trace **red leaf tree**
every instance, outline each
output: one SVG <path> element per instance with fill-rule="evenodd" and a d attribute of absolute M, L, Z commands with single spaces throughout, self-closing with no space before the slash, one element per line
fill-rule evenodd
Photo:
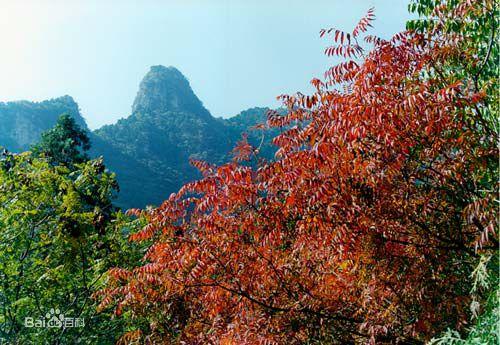
<path fill-rule="evenodd" d="M 469 317 L 470 287 L 465 281 L 478 250 L 486 251 L 497 244 L 493 195 L 478 192 L 487 165 L 498 159 L 494 135 L 478 129 L 476 109 L 481 106 L 482 96 L 467 86 L 467 81 L 446 70 L 445 65 L 450 58 L 478 59 L 461 49 L 461 41 L 437 28 L 425 35 L 404 32 L 388 40 L 367 36 L 374 47 L 367 54 L 358 41 L 374 17 L 371 9 L 351 33 L 323 29 L 320 34 L 335 42 L 325 53 L 355 58 L 328 69 L 324 81 L 312 80 L 317 92 L 311 95 L 279 96 L 289 111 L 285 116 L 270 112 L 268 122 L 270 126 L 287 128 L 273 140 L 277 147 L 276 160 L 254 167 L 241 161 L 254 159 L 255 152 L 244 139 L 235 150 L 236 159 L 220 167 L 194 161 L 204 177 L 185 186 L 156 209 L 134 213 L 147 218 L 148 226 L 131 236 L 132 241 L 152 241 L 141 267 L 112 269 L 110 287 L 104 291 L 103 307 L 114 305 L 118 314 L 125 309 L 134 316 L 147 319 L 148 327 L 124 335 L 123 342 L 142 337 L 146 342 L 246 344 L 351 343 L 420 343 L 447 327 L 461 327 Z"/>

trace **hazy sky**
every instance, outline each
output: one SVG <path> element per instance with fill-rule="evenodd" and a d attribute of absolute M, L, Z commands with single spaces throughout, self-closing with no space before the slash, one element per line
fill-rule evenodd
<path fill-rule="evenodd" d="M 319 38 L 318 32 L 321 28 L 333 26 L 348 31 L 370 7 L 374 5 L 377 18 L 372 32 L 385 38 L 403 29 L 407 17 L 407 0 L 287 0 L 165 1 L 89 0 L 0 0 L 0 101 L 25 99 L 37 101 L 69 94 L 77 101 L 90 127 L 96 128 L 128 116 L 140 81 L 151 65 L 175 66 L 188 78 L 194 91 L 213 115 L 228 117 L 252 106 L 277 106 L 275 99 L 278 94 L 310 90 L 309 81 L 314 77 L 319 77 L 334 61 L 324 56 L 323 51 L 328 42 Z"/>

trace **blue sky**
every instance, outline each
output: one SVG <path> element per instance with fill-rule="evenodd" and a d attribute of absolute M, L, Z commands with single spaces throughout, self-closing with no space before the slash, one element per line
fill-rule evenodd
<path fill-rule="evenodd" d="M 0 41 L 2 45 L 0 57 L 0 101 L 25 99 L 37 101 L 68 94 L 74 97 L 91 128 L 96 128 L 128 116 L 140 81 L 151 65 L 175 66 L 188 78 L 193 89 L 209 111 L 215 116 L 230 117 L 245 109 L 255 106 L 278 106 L 275 99 L 278 94 L 310 91 L 309 81 L 314 77 L 319 77 L 335 61 L 322 55 L 328 40 L 319 38 L 318 30 L 330 26 L 349 31 L 372 5 L 377 16 L 372 33 L 386 38 L 403 29 L 407 18 L 407 0 L 300 0 L 255 0 L 175 1 L 145 0 L 141 1 L 117 0 L 26 0 L 20 1 L 0 0 Z"/>

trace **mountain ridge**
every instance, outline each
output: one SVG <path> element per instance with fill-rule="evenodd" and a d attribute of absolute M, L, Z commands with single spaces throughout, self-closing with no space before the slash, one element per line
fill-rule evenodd
<path fill-rule="evenodd" d="M 33 102 L 24 100 L 4 102 L 0 102 L 0 145 L 8 147 L 11 151 L 20 151 L 27 150 L 34 142 L 38 140 L 42 132 L 52 127 L 55 123 L 57 119 L 52 115 L 57 112 L 58 114 L 66 113 L 70 114 L 81 127 L 87 130 L 89 129 L 84 119 L 81 115 L 77 104 L 72 97 L 68 95 L 54 98 L 38 102 Z"/>
<path fill-rule="evenodd" d="M 107 167 L 116 173 L 121 190 L 117 202 L 122 208 L 140 207 L 161 202 L 187 182 L 200 177 L 198 171 L 190 165 L 189 159 L 200 159 L 216 164 L 221 164 L 229 160 L 231 151 L 243 132 L 253 125 L 265 121 L 268 108 L 252 108 L 228 119 L 213 117 L 193 91 L 187 79 L 176 67 L 152 66 L 141 81 L 129 115 L 112 124 L 105 125 L 93 131 L 89 129 L 79 111 L 78 105 L 71 96 L 64 96 L 42 102 L 20 101 L 26 109 L 34 108 L 24 121 L 29 124 L 31 118 L 33 123 L 21 127 L 32 128 L 34 133 L 28 138 L 24 138 L 21 145 L 15 144 L 16 136 L 9 141 L 0 134 L 0 146 L 5 146 L 12 151 L 27 150 L 32 143 L 37 141 L 42 131 L 52 127 L 61 113 L 66 112 L 73 116 L 79 125 L 88 131 L 92 146 L 90 153 L 92 157 L 104 156 Z M 38 112 L 42 113 L 44 109 L 44 127 L 33 120 Z M 3 110 L 0 102 L 0 119 L 7 118 L 12 111 Z M 265 152 L 266 156 L 272 156 L 273 150 L 268 140 Z M 252 134 L 249 139 L 257 145 L 260 138 Z M 16 114 L 22 118 L 20 109 Z M 17 130 L 10 128 L 11 133 Z"/>

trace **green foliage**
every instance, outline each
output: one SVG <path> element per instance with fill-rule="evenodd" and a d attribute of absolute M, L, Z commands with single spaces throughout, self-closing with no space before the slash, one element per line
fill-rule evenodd
<path fill-rule="evenodd" d="M 450 329 L 440 336 L 433 339 L 429 342 L 429 345 L 448 345 L 452 344 L 459 345 L 497 345 L 500 341 L 500 309 L 499 304 L 500 292 L 498 288 L 498 278 L 495 286 L 492 290 L 484 307 L 484 311 L 475 321 L 472 327 L 469 329 L 466 337 L 463 339 L 459 332 Z"/>
<path fill-rule="evenodd" d="M 485 311 L 477 320 L 475 324 L 470 331 L 466 339 L 465 344 L 469 345 L 490 344 L 498 344 L 500 341 L 500 310 L 498 300 L 499 302 L 500 295 L 497 284 L 496 288 L 491 293 L 485 306 Z"/>
<path fill-rule="evenodd" d="M 468 39 L 460 40 L 462 56 L 449 55 L 441 67 L 443 79 L 451 75 L 482 99 L 482 104 L 473 108 L 469 114 L 472 127 L 478 132 L 484 135 L 483 146 L 477 147 L 477 154 L 490 145 L 489 141 L 498 139 L 499 122 L 498 113 L 498 72 L 499 50 L 497 35 L 498 19 L 498 10 L 494 1 L 484 0 L 477 3 L 472 17 L 464 15 L 458 15 L 462 8 L 466 8 L 471 2 L 456 0 L 412 0 L 409 5 L 409 11 L 419 17 L 406 23 L 408 28 L 424 35 L 430 34 L 439 25 L 443 25 L 446 32 L 451 35 L 459 33 Z M 472 316 L 471 327 L 465 332 L 450 329 L 442 335 L 432 340 L 430 344 L 440 345 L 445 344 L 498 344 L 500 327 L 499 312 L 499 279 L 498 252 L 492 255 L 480 255 L 478 260 L 473 262 L 471 294 L 474 296 L 470 307 Z M 477 191 L 478 199 L 498 190 L 498 157 L 496 153 L 485 168 L 485 173 L 473 188 Z M 436 11 L 435 6 L 441 6 Z"/>
<path fill-rule="evenodd" d="M 62 164 L 70 166 L 76 163 L 81 163 L 89 159 L 88 155 L 84 153 L 90 149 L 90 140 L 85 131 L 78 126 L 73 118 L 68 114 L 62 114 L 59 118 L 54 128 L 43 133 L 40 142 L 33 147 L 33 152 L 38 155 L 44 155 L 53 164 Z"/>
<path fill-rule="evenodd" d="M 455 75 L 457 79 L 466 82 L 475 92 L 484 94 L 486 98 L 483 106 L 475 110 L 481 114 L 478 126 L 483 131 L 498 133 L 499 126 L 498 111 L 498 77 L 499 43 L 496 37 L 498 25 L 498 10 L 494 1 L 488 0 L 483 0 L 479 5 L 473 20 L 464 16 L 456 15 L 440 16 L 446 18 L 445 29 L 449 34 L 460 33 L 468 38 L 460 43 L 464 46 L 460 49 L 470 56 L 480 57 L 478 64 L 477 59 L 468 59 L 463 56 L 450 56 L 447 60 L 447 70 Z M 407 28 L 424 34 L 432 31 L 439 22 L 435 20 L 439 13 L 434 10 L 436 6 L 441 5 L 440 13 L 452 13 L 451 11 L 465 5 L 466 2 L 459 0 L 411 0 L 408 7 L 410 12 L 418 16 L 418 18 L 407 22 Z"/>
<path fill-rule="evenodd" d="M 101 158 L 75 164 L 72 168 L 62 165 L 53 165 L 44 158 L 38 158 L 27 152 L 17 155 L 9 155 L 0 162 L 0 339 L 15 344 L 112 344 L 116 339 L 116 334 L 123 332 L 124 320 L 113 320 L 110 314 L 96 314 L 93 292 L 102 287 L 106 277 L 105 272 L 111 267 L 121 263 L 131 263 L 139 259 L 140 253 L 127 243 L 128 232 L 136 226 L 138 221 L 131 221 L 112 206 L 111 199 L 117 187 L 114 175 L 106 171 Z M 84 319 L 85 326 L 72 328 L 29 328 L 24 325 L 25 317 L 42 318 L 51 308 L 58 309 L 67 317 Z"/>

